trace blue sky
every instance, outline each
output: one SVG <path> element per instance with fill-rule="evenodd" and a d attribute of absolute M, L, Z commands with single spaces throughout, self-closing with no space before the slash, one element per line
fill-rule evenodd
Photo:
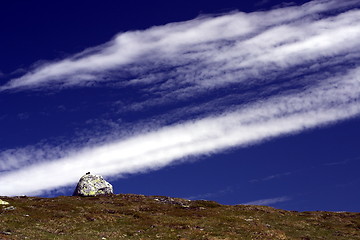
<path fill-rule="evenodd" d="M 261 1 L 226 1 L 210 2 L 158 1 L 154 2 L 138 1 L 78 2 L 62 1 L 58 3 L 14 1 L 0 4 L 1 13 L 0 66 L 0 195 L 34 195 L 46 197 L 71 194 L 79 178 L 88 171 L 102 175 L 113 184 L 115 193 L 130 193 L 214 200 L 224 204 L 258 204 L 293 210 L 359 211 L 360 159 L 359 137 L 360 91 L 360 0 L 343 1 L 323 0 L 289 2 L 265 0 Z"/>

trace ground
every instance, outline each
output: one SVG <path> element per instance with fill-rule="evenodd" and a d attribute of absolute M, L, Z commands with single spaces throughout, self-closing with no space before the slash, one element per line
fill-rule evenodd
<path fill-rule="evenodd" d="M 334 239 L 339 240 L 360 239 L 360 213 L 340 212 L 301 212 L 280 210 L 263 206 L 239 205 L 229 206 L 206 200 L 191 201 L 183 199 L 157 196 L 149 196 L 129 194 L 117 194 L 108 196 L 94 197 L 86 197 L 64 196 L 53 198 L 23 197 L 0 197 L 0 198 L 10 204 L 0 206 L 0 239 L 125 239 L 177 239 L 181 240 L 200 239 L 216 240 L 235 239 L 300 239 L 304 240 L 315 239 Z"/>

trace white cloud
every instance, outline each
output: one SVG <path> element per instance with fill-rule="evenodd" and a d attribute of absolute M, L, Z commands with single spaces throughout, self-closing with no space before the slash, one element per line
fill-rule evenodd
<path fill-rule="evenodd" d="M 243 204 L 248 205 L 262 205 L 266 206 L 271 205 L 278 203 L 279 203 L 291 200 L 291 198 L 284 196 L 282 197 L 273 198 L 267 199 L 262 199 L 245 203 Z"/>
<path fill-rule="evenodd" d="M 284 172 L 286 173 L 282 173 L 271 175 L 268 176 L 260 179 L 253 179 L 248 182 L 252 183 L 256 183 L 265 181 L 269 181 L 271 180 L 280 178 L 291 175 L 293 173 L 291 172 Z"/>
<path fill-rule="evenodd" d="M 360 106 L 357 101 L 360 94 L 360 68 L 343 76 L 330 79 L 323 85 L 289 96 L 276 96 L 266 101 L 247 105 L 247 107 L 238 111 L 188 122 L 163 128 L 116 142 L 109 142 L 97 147 L 81 149 L 76 152 L 58 159 L 52 159 L 1 175 L 0 193 L 4 195 L 25 194 L 34 193 L 74 183 L 80 175 L 87 171 L 96 172 L 108 176 L 118 176 L 129 173 L 135 173 L 158 169 L 165 166 L 190 156 L 214 153 L 230 147 L 243 146 L 263 141 L 277 136 L 299 132 L 311 128 L 355 116 L 360 113 Z"/>
<path fill-rule="evenodd" d="M 165 63 L 177 66 L 182 63 L 196 63 L 187 71 L 183 67 L 177 74 L 182 80 L 195 86 L 212 86 L 226 83 L 230 81 L 243 81 L 251 77 L 255 77 L 280 67 L 287 67 L 308 61 L 316 61 L 319 57 L 332 56 L 351 50 L 358 49 L 360 11 L 356 10 L 346 12 L 340 15 L 319 20 L 317 14 L 358 3 L 358 1 L 351 1 L 341 2 L 331 0 L 327 1 L 314 1 L 301 6 L 283 8 L 265 12 L 246 13 L 236 12 L 221 16 L 205 16 L 190 21 L 155 27 L 142 31 L 136 31 L 121 33 L 108 43 L 85 51 L 70 58 L 37 67 L 18 79 L 14 79 L 1 89 L 8 89 L 32 87 L 53 83 L 64 85 L 73 85 L 94 82 L 103 81 L 102 76 L 112 75 L 112 71 L 126 69 L 132 64 L 138 65 L 133 71 L 140 76 L 140 82 L 154 82 L 150 77 L 144 76 L 149 67 L 143 65 L 157 66 Z M 241 76 L 235 77 L 233 71 L 242 72 Z M 176 80 L 167 82 L 171 86 L 176 85 Z M 194 75 L 194 66 L 196 71 Z"/>
<path fill-rule="evenodd" d="M 234 191 L 233 187 L 231 186 L 229 186 L 225 188 L 218 191 L 214 192 L 205 193 L 192 196 L 182 197 L 189 200 L 196 200 L 207 199 L 217 197 L 224 195 L 225 195 Z"/>

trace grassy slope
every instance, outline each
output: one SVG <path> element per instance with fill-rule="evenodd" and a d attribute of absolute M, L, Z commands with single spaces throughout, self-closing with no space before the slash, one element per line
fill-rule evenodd
<path fill-rule="evenodd" d="M 11 210 L 5 210 L 6 206 L 0 207 L 0 239 L 183 239 L 286 239 L 334 239 L 339 240 L 360 239 L 360 213 L 306 212 L 297 212 L 278 210 L 270 207 L 238 205 L 234 206 L 228 206 L 209 201 L 191 201 L 175 198 L 126 194 L 87 198 L 77 197 L 38 198 L 34 197 L 0 197 L 17 209 Z"/>

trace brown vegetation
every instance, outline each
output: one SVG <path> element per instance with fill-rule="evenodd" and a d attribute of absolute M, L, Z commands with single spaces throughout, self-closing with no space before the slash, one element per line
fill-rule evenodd
<path fill-rule="evenodd" d="M 148 196 L 128 194 L 115 195 L 98 197 L 76 197 L 64 196 L 53 198 L 21 197 L 0 197 L 11 204 L 0 207 L 0 239 L 124 239 L 177 239 L 181 240 L 200 239 L 216 240 L 235 239 L 334 239 L 339 240 L 360 239 L 360 213 L 308 212 L 301 212 L 278 210 L 270 207 L 242 205 L 231 206 L 223 205 L 210 201 L 191 201 L 183 199 L 155 196 Z"/>

